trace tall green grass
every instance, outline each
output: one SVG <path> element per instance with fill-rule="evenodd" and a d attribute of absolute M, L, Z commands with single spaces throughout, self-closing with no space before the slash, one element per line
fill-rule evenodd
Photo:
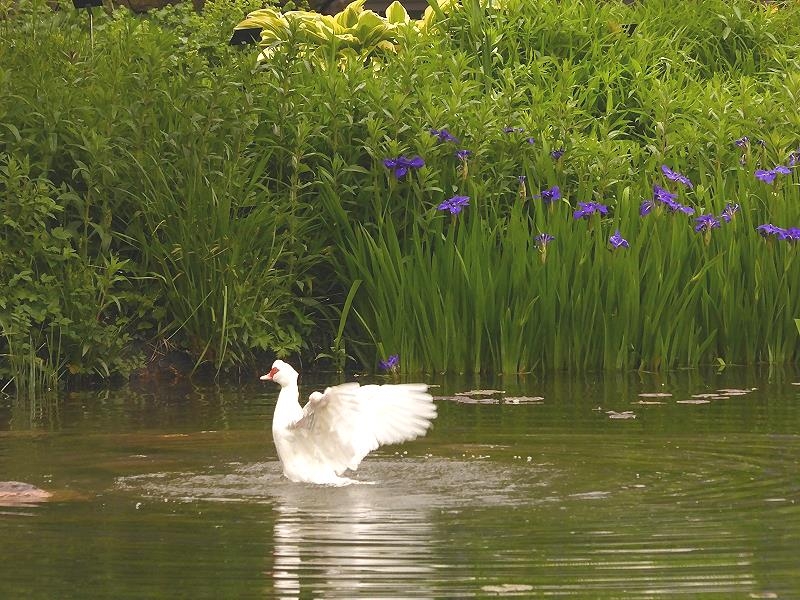
<path fill-rule="evenodd" d="M 441 39 L 413 49 L 382 66 L 380 79 L 353 67 L 326 74 L 323 86 L 336 79 L 343 88 L 336 105 L 348 104 L 353 133 L 367 126 L 367 139 L 354 136 L 350 162 L 337 153 L 338 164 L 322 167 L 320 197 L 336 225 L 339 278 L 363 281 L 355 301 L 354 336 L 368 335 L 360 357 L 368 364 L 397 352 L 404 370 L 517 372 L 536 369 L 663 368 L 720 361 L 738 363 L 797 361 L 799 343 L 791 321 L 800 308 L 797 244 L 760 238 L 755 227 L 770 221 L 786 228 L 800 223 L 800 196 L 795 171 L 773 187 L 756 180 L 753 170 L 785 163 L 800 139 L 796 124 L 794 66 L 799 41 L 795 7 L 771 13 L 751 3 L 650 3 L 632 8 L 612 3 L 557 3 L 525 1 L 494 10 L 471 3 L 444 22 Z M 701 213 L 720 214 L 728 202 L 742 205 L 733 221 L 706 237 L 694 231 L 692 218 L 659 212 L 640 218 L 639 204 L 652 196 L 652 184 L 666 185 L 658 170 L 663 163 L 690 176 L 696 185 L 679 199 Z M 381 164 L 382 157 L 423 155 L 427 166 L 397 182 Z M 557 184 L 565 195 L 560 205 L 545 209 L 539 199 L 519 199 L 517 177 L 525 174 L 528 195 Z M 571 218 L 576 202 L 599 201 L 611 206 L 611 216 L 586 223 Z M 471 205 L 455 218 L 437 211 L 435 205 L 455 193 L 470 195 Z M 555 236 L 543 264 L 532 238 L 541 231 Z M 447 127 L 461 144 L 438 144 L 426 129 Z M 630 248 L 610 251 L 607 238 L 618 228 L 631 242 Z M 452 155 L 456 148 L 471 149 L 466 178 Z M 734 141 L 745 134 L 752 139 L 744 164 Z M 632 22 L 639 25 L 630 38 L 618 25 Z M 554 162 L 549 152 L 564 147 L 564 157 Z M 503 133 L 506 126 L 524 128 L 524 132 Z"/>
<path fill-rule="evenodd" d="M 20 279 L 19 262 L 34 261 L 40 270 L 23 296 L 12 291 L 0 314 L 4 329 L 0 352 L 10 361 L 0 366 L 0 378 L 24 386 L 24 377 L 14 361 L 39 365 L 56 380 L 66 374 L 125 375 L 164 345 L 188 352 L 197 364 L 211 364 L 217 371 L 248 366 L 256 354 L 297 351 L 314 309 L 308 267 L 318 260 L 324 240 L 307 239 L 306 231 L 316 218 L 307 204 L 308 182 L 299 179 L 308 145 L 272 98 L 272 89 L 248 87 L 256 68 L 255 57 L 227 45 L 229 30 L 244 14 L 247 2 L 228 3 L 228 9 L 209 7 L 205 18 L 179 6 L 145 18 L 123 11 L 96 15 L 94 46 L 87 35 L 85 13 L 71 10 L 53 12 L 43 4 L 20 2 L 0 32 L 0 152 L 10 157 L 9 167 L 24 163 L 26 172 L 0 181 L 5 214 L 17 207 L 26 214 L 44 202 L 42 195 L 16 193 L 22 180 L 47 188 L 47 214 L 14 227 L 18 235 L 6 239 L 8 252 L 22 259 L 0 266 L 5 285 Z M 57 245 L 29 246 L 27 238 L 57 241 Z M 271 125 L 286 122 L 286 132 L 276 136 Z"/>

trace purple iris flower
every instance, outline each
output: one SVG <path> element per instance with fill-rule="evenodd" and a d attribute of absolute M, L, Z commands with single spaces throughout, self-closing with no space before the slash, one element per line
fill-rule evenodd
<path fill-rule="evenodd" d="M 776 236 L 778 239 L 793 242 L 800 241 L 800 228 L 798 227 L 784 228 L 778 227 L 772 224 L 764 224 L 757 227 L 758 233 L 765 238 L 769 236 Z"/>
<path fill-rule="evenodd" d="M 746 135 L 734 141 L 734 143 L 737 147 L 742 148 L 746 148 L 749 144 L 749 139 Z"/>
<path fill-rule="evenodd" d="M 583 203 L 579 202 L 578 205 L 578 209 L 573 212 L 574 219 L 588 218 L 594 214 L 598 213 L 605 216 L 608 212 L 608 207 L 600 203 L 592 202 Z"/>
<path fill-rule="evenodd" d="M 641 203 L 640 209 L 640 216 L 643 217 L 650 213 L 655 206 L 654 200 L 646 200 Z"/>
<path fill-rule="evenodd" d="M 719 217 L 727 223 L 730 223 L 740 208 L 740 204 L 734 204 L 728 203 L 723 211 Z"/>
<path fill-rule="evenodd" d="M 800 228 L 798 227 L 785 228 L 782 233 L 778 234 L 778 238 L 791 242 L 796 242 L 800 241 Z"/>
<path fill-rule="evenodd" d="M 789 155 L 788 162 L 789 167 L 793 167 L 800 163 L 800 150 L 796 150 L 798 151 L 794 151 Z"/>
<path fill-rule="evenodd" d="M 536 143 L 536 139 L 533 137 L 528 137 L 526 141 L 527 141 L 527 143 L 532 145 Z"/>
<path fill-rule="evenodd" d="M 564 155 L 565 151 L 563 148 L 559 148 L 561 149 L 552 150 L 550 154 L 553 160 L 558 160 Z"/>
<path fill-rule="evenodd" d="M 455 152 L 455 156 L 461 160 L 464 161 L 473 153 L 469 150 L 465 149 L 460 149 Z"/>
<path fill-rule="evenodd" d="M 542 264 L 546 263 L 547 251 L 547 245 L 555 239 L 555 236 L 551 235 L 547 233 L 541 233 L 534 238 L 534 242 L 539 251 Z"/>
<path fill-rule="evenodd" d="M 408 172 L 410 168 L 418 169 L 425 165 L 423 158 L 416 156 L 409 158 L 403 155 L 394 159 L 388 158 L 383 161 L 384 166 L 391 170 L 397 179 L 402 179 Z"/>
<path fill-rule="evenodd" d="M 541 191 L 541 193 L 535 197 L 540 197 L 545 204 L 550 204 L 560 199 L 561 195 L 559 186 L 555 186 Z"/>
<path fill-rule="evenodd" d="M 711 231 L 711 229 L 720 227 L 720 223 L 713 215 L 707 214 L 698 216 L 695 220 L 696 224 L 694 228 L 695 232 L 707 232 Z"/>
<path fill-rule="evenodd" d="M 754 174 L 756 178 L 765 183 L 771 184 L 775 181 L 777 174 L 774 170 L 769 170 L 757 169 Z"/>
<path fill-rule="evenodd" d="M 653 188 L 654 200 L 670 205 L 675 204 L 677 199 L 678 195 L 670 192 L 664 188 L 654 183 Z"/>
<path fill-rule="evenodd" d="M 620 230 L 616 230 L 614 234 L 609 239 L 609 243 L 613 249 L 625 248 L 629 248 L 629 242 L 621 236 Z"/>
<path fill-rule="evenodd" d="M 399 355 L 395 354 L 390 356 L 384 361 L 380 361 L 379 365 L 381 369 L 386 371 L 396 369 L 399 364 Z"/>
<path fill-rule="evenodd" d="M 453 136 L 447 129 L 444 128 L 440 130 L 434 129 L 429 130 L 432 135 L 438 138 L 439 142 L 449 142 L 458 143 L 458 139 Z"/>
<path fill-rule="evenodd" d="M 640 208 L 640 215 L 643 216 L 649 213 L 655 205 L 655 201 L 663 203 L 671 212 L 682 212 L 689 215 L 694 214 L 694 209 L 690 207 L 680 204 L 677 200 L 678 195 L 670 192 L 658 185 L 654 185 L 653 188 L 654 197 L 652 202 L 646 206 L 643 204 Z"/>
<path fill-rule="evenodd" d="M 469 196 L 454 196 L 438 205 L 438 210 L 447 211 L 454 215 L 460 213 L 463 208 L 469 205 Z"/>
<path fill-rule="evenodd" d="M 519 175 L 518 178 L 519 186 L 518 191 L 518 195 L 521 199 L 525 199 L 527 194 L 526 182 L 527 178 L 525 175 Z"/>
<path fill-rule="evenodd" d="M 535 245 L 541 249 L 545 249 L 546 245 L 555 239 L 555 237 L 547 233 L 541 233 L 534 238 Z"/>
<path fill-rule="evenodd" d="M 524 128 L 519 127 L 507 126 L 503 128 L 503 132 L 508 134 L 513 133 L 522 133 L 524 132 Z"/>
<path fill-rule="evenodd" d="M 791 174 L 791 169 L 782 165 L 776 165 L 773 169 L 769 170 L 757 169 L 754 173 L 756 178 L 768 184 L 772 184 L 775 180 L 778 174 L 785 175 Z"/>
<path fill-rule="evenodd" d="M 778 236 L 784 234 L 785 230 L 772 224 L 762 224 L 756 228 L 759 234 L 763 237 L 767 237 L 771 235 Z"/>
<path fill-rule="evenodd" d="M 689 188 L 693 188 L 693 185 L 690 179 L 684 175 L 678 172 L 672 170 L 666 165 L 662 165 L 661 170 L 665 177 L 670 180 L 679 182 Z"/>

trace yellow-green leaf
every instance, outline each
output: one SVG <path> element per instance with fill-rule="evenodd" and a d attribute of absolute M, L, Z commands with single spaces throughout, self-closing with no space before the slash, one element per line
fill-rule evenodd
<path fill-rule="evenodd" d="M 366 0 L 356 0 L 352 2 L 342 11 L 334 16 L 337 22 L 344 27 L 351 28 L 357 24 L 359 16 L 363 10 L 363 6 Z"/>
<path fill-rule="evenodd" d="M 399 24 L 406 23 L 410 21 L 409 15 L 403 5 L 398 0 L 394 0 L 386 9 L 385 14 L 388 21 L 393 24 Z"/>

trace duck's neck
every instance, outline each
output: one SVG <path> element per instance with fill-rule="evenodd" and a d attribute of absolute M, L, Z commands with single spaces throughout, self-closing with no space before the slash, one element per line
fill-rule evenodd
<path fill-rule="evenodd" d="M 297 384 L 295 383 L 282 387 L 278 397 L 273 417 L 273 429 L 286 427 L 295 422 L 302 416 L 302 409 L 299 403 L 299 392 Z"/>

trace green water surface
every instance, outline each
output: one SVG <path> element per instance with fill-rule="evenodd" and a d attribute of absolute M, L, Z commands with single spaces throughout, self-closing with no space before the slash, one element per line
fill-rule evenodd
<path fill-rule="evenodd" d="M 337 488 L 290 483 L 282 477 L 268 427 L 278 388 L 270 383 L 217 387 L 159 385 L 69 394 L 33 405 L 0 398 L 0 481 L 23 481 L 53 493 L 48 502 L 0 505 L 0 598 L 404 598 L 563 597 L 592 598 L 800 598 L 800 372 L 729 370 L 721 373 L 689 371 L 658 376 L 649 374 L 434 380 L 439 416 L 427 438 L 400 446 L 385 447 L 368 457 L 356 475 L 363 484 Z M 332 379 L 309 375 L 300 382 L 304 393 L 331 383 Z"/>

